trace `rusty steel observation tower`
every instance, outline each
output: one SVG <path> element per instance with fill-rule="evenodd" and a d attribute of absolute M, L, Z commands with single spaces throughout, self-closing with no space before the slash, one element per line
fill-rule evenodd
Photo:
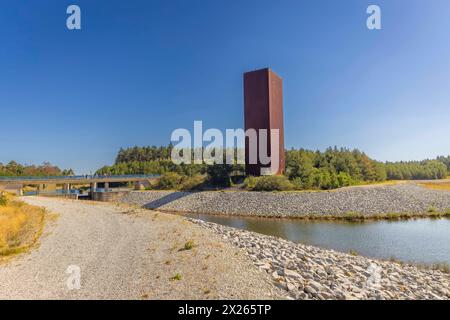
<path fill-rule="evenodd" d="M 263 69 L 244 73 L 244 102 L 245 130 L 251 129 L 255 129 L 259 136 L 259 130 L 263 129 L 267 129 L 267 152 L 271 159 L 269 164 L 264 164 L 260 162 L 259 156 L 256 164 L 249 164 L 249 142 L 247 137 L 245 143 L 245 168 L 247 175 L 260 176 L 262 168 L 269 168 L 275 156 L 270 153 L 272 142 L 271 140 L 270 129 L 279 129 L 279 139 L 278 144 L 279 148 L 278 157 L 278 170 L 273 174 L 283 174 L 285 170 L 284 128 L 283 119 L 283 87 L 282 78 L 268 68 Z M 258 156 L 259 154 L 259 142 L 258 144 Z"/>

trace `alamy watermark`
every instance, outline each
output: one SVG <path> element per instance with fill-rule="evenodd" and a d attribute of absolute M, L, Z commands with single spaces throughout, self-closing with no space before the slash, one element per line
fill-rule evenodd
<path fill-rule="evenodd" d="M 371 263 L 366 271 L 370 274 L 366 282 L 366 287 L 369 288 L 379 288 L 381 285 L 382 275 L 381 277 L 382 271 L 382 267 L 374 263 Z"/>
<path fill-rule="evenodd" d="M 372 4 L 367 7 L 366 12 L 369 16 L 366 21 L 366 25 L 369 30 L 382 30 L 381 19 L 381 9 L 379 5 Z M 66 25 L 69 30 L 81 30 L 81 9 L 78 5 L 72 4 L 67 7 L 66 12 L 69 15 L 66 20 Z"/>
<path fill-rule="evenodd" d="M 248 164 L 257 164 L 266 165 L 269 167 L 261 169 L 261 175 L 269 175 L 278 172 L 280 164 L 279 162 L 280 146 L 280 133 L 279 129 L 249 129 L 245 131 L 242 129 L 226 129 L 224 134 L 221 130 L 214 128 L 210 128 L 203 132 L 203 121 L 194 121 L 194 125 L 193 136 L 188 129 L 180 128 L 174 130 L 171 135 L 171 142 L 176 143 L 172 151 L 171 156 L 172 162 L 176 164 L 205 164 L 209 165 L 220 164 L 245 164 L 246 157 L 248 157 Z M 238 146 L 238 142 L 245 142 L 247 145 L 248 155 Z"/>
<path fill-rule="evenodd" d="M 369 5 L 366 11 L 369 16 L 366 21 L 366 25 L 369 30 L 379 30 L 382 28 L 381 21 L 381 8 L 377 5 Z"/>
<path fill-rule="evenodd" d="M 79 266 L 75 265 L 69 265 L 66 270 L 66 274 L 69 274 L 69 278 L 68 276 L 66 283 L 68 289 L 72 291 L 73 290 L 79 290 L 81 287 L 81 269 Z"/>
<path fill-rule="evenodd" d="M 80 30 L 81 28 L 81 10 L 79 6 L 77 5 L 69 5 L 67 8 L 66 13 L 70 15 L 66 18 L 66 25 L 69 30 Z"/>

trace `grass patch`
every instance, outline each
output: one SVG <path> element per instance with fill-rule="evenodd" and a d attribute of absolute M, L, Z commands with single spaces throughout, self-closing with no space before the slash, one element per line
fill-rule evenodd
<path fill-rule="evenodd" d="M 427 183 L 420 183 L 419 185 L 428 189 L 437 190 L 441 190 L 450 191 L 450 182 L 441 183 L 437 182 L 431 182 Z"/>
<path fill-rule="evenodd" d="M 181 175 L 177 173 L 171 172 L 167 172 L 162 175 L 158 181 L 158 183 L 153 186 L 152 189 L 156 188 L 160 190 L 183 190 L 181 191 L 199 190 L 205 184 L 206 178 L 204 175 L 196 174 L 198 175 L 189 176 Z"/>
<path fill-rule="evenodd" d="M 7 195 L 2 195 L 0 198 L 0 259 L 16 254 L 27 251 L 31 246 L 35 244 L 42 232 L 44 223 L 45 213 L 45 209 L 29 205 L 23 202 L 16 200 L 13 196 Z"/>
<path fill-rule="evenodd" d="M 394 212 L 390 213 L 368 214 L 363 214 L 355 212 L 348 212 L 342 215 L 326 215 L 308 216 L 304 219 L 315 220 L 324 220 L 333 221 L 340 220 L 352 222 L 372 221 L 383 220 L 406 220 L 420 218 L 428 218 L 435 219 L 446 218 L 450 218 L 450 208 L 445 211 L 438 211 L 435 207 L 431 207 L 424 213 L 402 213 Z"/>
<path fill-rule="evenodd" d="M 407 265 L 415 267 L 420 269 L 427 270 L 431 270 L 440 271 L 447 274 L 450 274 L 450 266 L 448 263 L 444 262 L 440 262 L 429 264 L 420 263 L 412 262 L 406 262 L 399 260 L 394 257 L 391 257 L 388 261 L 399 264 L 400 265 Z"/>
<path fill-rule="evenodd" d="M 8 199 L 6 195 L 0 194 L 0 206 L 4 207 L 5 206 L 7 205 L 8 201 Z"/>
<path fill-rule="evenodd" d="M 435 263 L 431 265 L 431 269 L 441 271 L 445 273 L 450 274 L 450 265 L 447 263 L 443 262 L 441 263 Z"/>
<path fill-rule="evenodd" d="M 444 262 L 438 262 L 436 263 L 429 264 L 417 263 L 409 263 L 409 265 L 417 267 L 417 268 L 425 270 L 429 270 L 440 271 L 447 274 L 450 274 L 450 266 L 448 263 Z"/>
<path fill-rule="evenodd" d="M 168 280 L 173 281 L 178 281 L 182 280 L 182 278 L 181 274 L 177 273 L 176 274 Z"/>
<path fill-rule="evenodd" d="M 255 191 L 286 191 L 293 190 L 294 186 L 291 181 L 289 181 L 287 177 L 283 176 L 268 176 L 254 177 L 250 176 L 245 179 L 244 183 L 244 187 L 248 190 Z"/>
<path fill-rule="evenodd" d="M 327 220 L 342 220 L 352 222 L 358 222 L 372 220 L 394 220 L 409 219 L 414 217 L 414 214 L 404 213 L 387 213 L 373 214 L 369 214 L 365 215 L 360 213 L 354 212 L 348 212 L 341 216 L 327 216 Z"/>
<path fill-rule="evenodd" d="M 342 219 L 345 220 L 349 221 L 364 220 L 364 215 L 361 214 L 356 212 L 347 212 L 343 215 Z"/>
<path fill-rule="evenodd" d="M 195 245 L 194 241 L 190 240 L 188 241 L 184 244 L 183 248 L 182 248 L 178 251 L 187 251 L 192 249 L 196 246 Z"/>
<path fill-rule="evenodd" d="M 350 255 L 355 256 L 359 256 L 359 253 L 358 252 L 354 250 L 350 250 L 349 253 Z"/>

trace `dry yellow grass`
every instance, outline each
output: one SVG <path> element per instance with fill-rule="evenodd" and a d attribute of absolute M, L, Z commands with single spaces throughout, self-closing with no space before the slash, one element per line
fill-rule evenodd
<path fill-rule="evenodd" d="M 377 185 L 392 185 L 403 184 L 407 182 L 408 181 L 402 180 L 385 180 L 387 181 L 373 182 L 364 182 L 356 186 L 362 186 L 362 187 L 366 186 Z"/>
<path fill-rule="evenodd" d="M 445 182 L 441 183 L 421 183 L 420 185 L 426 188 L 436 190 L 445 190 L 450 191 L 450 182 Z"/>
<path fill-rule="evenodd" d="M 0 196 L 0 262 L 2 258 L 15 254 L 23 252 L 30 248 L 37 240 L 42 232 L 44 223 L 45 213 L 44 209 L 26 204 L 9 195 Z"/>

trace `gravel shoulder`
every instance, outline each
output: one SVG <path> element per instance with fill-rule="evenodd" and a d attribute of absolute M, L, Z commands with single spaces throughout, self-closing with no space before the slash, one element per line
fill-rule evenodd
<path fill-rule="evenodd" d="M 221 240 L 219 235 L 198 226 L 181 217 L 126 206 L 49 198 L 27 197 L 22 200 L 30 204 L 44 207 L 49 211 L 60 215 L 56 220 L 47 224 L 38 246 L 29 253 L 21 255 L 0 266 L 0 299 L 279 299 L 285 297 L 285 292 L 273 285 L 270 276 L 258 269 L 243 252 Z M 72 274 L 65 273 L 70 265 L 80 267 L 81 285 L 80 290 L 69 290 L 67 283 Z M 194 247 L 189 250 L 181 250 L 187 241 L 193 241 Z"/>
<path fill-rule="evenodd" d="M 424 214 L 431 210 L 444 213 L 450 209 L 450 191 L 433 190 L 422 187 L 415 183 L 403 183 L 395 185 L 384 185 L 349 187 L 333 191 L 317 192 L 248 192 L 244 191 L 192 192 L 160 191 L 131 192 L 122 197 L 121 202 L 130 203 L 152 209 L 157 209 L 167 211 L 201 213 L 254 216 L 269 217 L 297 217 L 344 216 L 349 213 L 357 213 L 368 217 L 383 214 L 397 213 Z"/>

